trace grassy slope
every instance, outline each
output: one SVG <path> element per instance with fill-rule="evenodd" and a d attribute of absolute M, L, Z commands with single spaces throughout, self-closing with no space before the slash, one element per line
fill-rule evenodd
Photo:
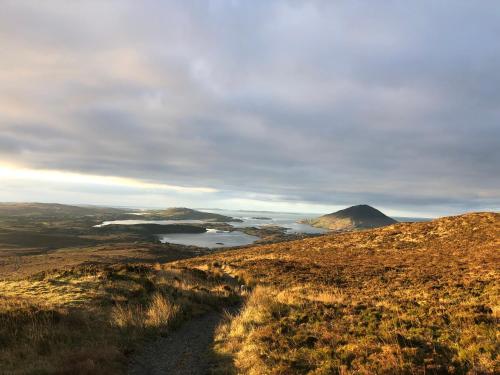
<path fill-rule="evenodd" d="M 334 235 L 219 253 L 160 266 L 99 265 L 47 272 L 26 278 L 0 280 L 0 373 L 34 373 L 103 374 L 122 373 L 126 370 L 127 358 L 143 340 L 167 331 L 180 322 L 204 311 L 234 302 L 238 297 L 237 278 L 254 288 L 240 314 L 227 321 L 218 331 L 216 348 L 220 364 L 214 373 L 285 374 L 468 372 L 490 373 L 499 372 L 497 328 L 500 311 L 498 274 L 500 235 L 500 214 L 471 214 L 427 223 L 401 224 L 375 230 Z M 130 249 L 115 248 L 126 259 L 136 245 L 128 244 Z M 53 265 L 66 258 L 62 253 L 55 252 Z M 137 258 L 152 250 L 137 248 Z M 107 249 L 95 250 L 95 258 Z M 67 257 L 77 256 L 71 249 Z"/>
<path fill-rule="evenodd" d="M 196 270 L 170 269 L 159 266 L 117 265 L 113 266 L 92 266 L 42 273 L 25 279 L 0 281 L 0 374 L 120 374 L 126 372 L 129 357 L 144 340 L 164 334 L 183 321 L 212 309 L 218 309 L 236 302 L 238 298 L 233 280 L 224 276 L 214 277 Z"/>
<path fill-rule="evenodd" d="M 335 373 L 496 373 L 500 372 L 499 357 L 498 325 L 500 314 L 499 282 L 500 214 L 479 213 L 441 219 L 426 223 L 398 224 L 380 229 L 349 233 L 220 253 L 179 263 L 193 268 L 214 269 L 242 277 L 247 283 L 256 287 L 242 312 L 219 329 L 216 348 L 222 355 L 233 356 L 239 373 L 250 374 Z M 229 371 L 221 364 L 220 373 Z"/>

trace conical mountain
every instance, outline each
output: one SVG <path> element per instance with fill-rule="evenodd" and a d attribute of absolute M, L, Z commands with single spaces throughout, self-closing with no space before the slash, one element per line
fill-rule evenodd
<path fill-rule="evenodd" d="M 314 226 L 334 230 L 349 230 L 373 228 L 390 225 L 396 223 L 397 221 L 387 216 L 380 211 L 366 204 L 354 206 L 310 220 L 310 224 Z"/>

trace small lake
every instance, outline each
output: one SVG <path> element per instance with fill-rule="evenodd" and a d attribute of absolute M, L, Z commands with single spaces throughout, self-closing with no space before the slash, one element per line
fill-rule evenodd
<path fill-rule="evenodd" d="M 208 229 L 206 233 L 201 233 L 191 234 L 187 233 L 167 234 L 158 236 L 162 243 L 169 243 L 201 247 L 216 248 L 240 246 L 249 245 L 259 239 L 258 237 L 249 235 L 238 231 L 229 232 L 212 229 Z"/>
<path fill-rule="evenodd" d="M 121 220 L 105 221 L 100 224 L 93 226 L 96 227 L 103 227 L 109 225 L 127 225 L 148 224 L 159 224 L 163 225 L 180 224 L 203 224 L 206 222 L 202 220 L 151 220 L 129 219 Z"/>
<path fill-rule="evenodd" d="M 291 213 L 225 210 L 205 210 L 203 209 L 199 211 L 216 213 L 236 218 L 242 220 L 242 222 L 232 222 L 228 223 L 235 228 L 254 227 L 264 227 L 270 225 L 279 226 L 287 228 L 287 233 L 294 234 L 300 233 L 315 234 L 327 233 L 327 230 L 313 227 L 307 224 L 300 224 L 296 221 L 307 218 L 311 218 L 319 215 Z M 215 248 L 239 246 L 249 245 L 259 239 L 258 237 L 249 235 L 239 231 L 234 231 L 230 232 L 212 229 L 208 229 L 206 233 L 187 233 L 165 234 L 158 234 L 160 241 L 164 243 L 171 243 L 192 246 Z M 106 221 L 94 227 L 101 227 L 112 224 L 125 225 L 148 224 L 205 224 L 204 220 L 154 220 L 131 219 L 125 220 Z"/>

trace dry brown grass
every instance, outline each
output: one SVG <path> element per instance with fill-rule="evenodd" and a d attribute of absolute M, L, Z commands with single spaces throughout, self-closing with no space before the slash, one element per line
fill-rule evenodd
<path fill-rule="evenodd" d="M 178 315 L 180 311 L 180 307 L 176 304 L 170 301 L 170 299 L 159 293 L 156 293 L 152 298 L 150 303 L 146 312 L 146 318 L 145 323 L 147 326 L 156 327 L 169 326 L 173 324 Z"/>
<path fill-rule="evenodd" d="M 49 272 L 56 269 L 75 267 L 90 264 L 108 265 L 128 263 L 164 263 L 176 260 L 190 258 L 208 252 L 198 248 L 181 246 L 183 245 L 126 242 L 82 247 L 75 246 L 53 250 L 46 252 L 36 248 L 11 248 L 0 242 L 0 280 L 20 280 L 41 272 Z M 29 237 L 31 233 L 23 234 Z"/>
<path fill-rule="evenodd" d="M 124 372 L 128 357 L 143 340 L 168 331 L 183 320 L 237 301 L 241 283 L 251 287 L 245 305 L 238 314 L 229 317 L 217 332 L 215 349 L 221 361 L 213 373 L 270 374 L 425 374 L 429 373 L 484 374 L 500 373 L 498 329 L 500 306 L 499 259 L 500 239 L 500 214 L 482 213 L 441 219 L 430 223 L 400 224 L 374 230 L 341 234 L 224 252 L 165 265 L 157 264 L 153 266 L 129 265 L 78 267 L 63 271 L 47 272 L 27 278 L 0 281 L 0 373 L 114 374 Z"/>
<path fill-rule="evenodd" d="M 272 288 L 267 287 L 257 286 L 250 295 L 240 313 L 235 316 L 229 316 L 227 321 L 218 328 L 216 335 L 215 350 L 223 354 L 233 356 L 236 367 L 240 372 L 254 375 L 266 373 L 267 369 L 262 353 L 263 347 L 255 341 L 256 336 L 260 335 L 266 328 L 267 323 L 274 319 L 280 319 L 285 312 L 284 310 L 285 306 L 276 301 L 276 297 L 277 291 Z M 226 372 L 219 369 L 218 372 Z"/>
<path fill-rule="evenodd" d="M 178 323 L 216 307 L 229 305 L 238 301 L 232 280 L 213 277 L 200 271 L 170 268 L 166 266 L 118 265 L 111 267 L 80 267 L 37 275 L 28 279 L 6 281 L 0 284 L 3 293 L 0 297 L 0 374 L 119 374 L 125 372 L 129 355 L 145 340 L 166 333 Z"/>
<path fill-rule="evenodd" d="M 243 374 L 391 374 L 396 373 L 423 374 L 427 373 L 486 374 L 500 373 L 498 317 L 500 302 L 500 214 L 480 213 L 440 219 L 430 223 L 399 224 L 384 228 L 226 252 L 180 262 L 183 266 L 204 267 L 215 262 L 223 271 L 249 279 L 257 286 L 241 313 L 230 319 L 218 330 L 216 349 L 223 357 L 232 357 L 236 372 Z M 230 371 L 230 367 L 220 367 L 218 372 Z"/>
<path fill-rule="evenodd" d="M 179 317 L 181 310 L 180 306 L 170 301 L 170 299 L 160 293 L 155 293 L 151 299 L 148 306 L 144 307 L 141 305 L 130 305 L 126 303 L 119 304 L 113 307 L 111 311 L 111 322 L 118 327 L 123 328 L 136 328 L 143 329 L 147 327 L 158 328 L 169 328 Z"/>

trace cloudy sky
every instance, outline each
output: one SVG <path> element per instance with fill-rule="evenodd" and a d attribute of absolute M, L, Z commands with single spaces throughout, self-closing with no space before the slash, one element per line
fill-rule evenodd
<path fill-rule="evenodd" d="M 181 206 L 323 212 L 359 203 L 369 203 L 391 214 L 423 216 L 452 214 L 475 210 L 500 210 L 500 4 L 496 1 L 241 1 L 3 0 L 0 5 L 0 200 L 103 204 L 138 206 Z"/>

